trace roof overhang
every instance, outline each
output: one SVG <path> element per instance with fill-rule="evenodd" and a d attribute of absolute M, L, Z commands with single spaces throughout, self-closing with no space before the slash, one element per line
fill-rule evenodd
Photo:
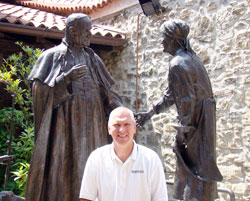
<path fill-rule="evenodd" d="M 54 13 L 47 12 L 32 8 L 5 3 L 0 2 L 0 31 L 4 33 L 10 33 L 16 35 L 16 37 L 30 36 L 30 38 L 36 38 L 40 40 L 37 41 L 43 41 L 41 39 L 46 39 L 59 40 L 64 37 L 66 17 L 58 15 Z M 95 24 L 93 22 L 91 30 L 92 37 L 91 38 L 91 45 L 98 45 L 110 47 L 115 46 L 122 46 L 127 42 L 126 35 L 123 31 L 111 26 L 106 26 Z M 104 2 L 109 0 L 103 0 Z"/>
<path fill-rule="evenodd" d="M 18 34 L 23 35 L 39 37 L 43 38 L 58 39 L 62 39 L 64 36 L 64 31 L 53 29 L 43 28 L 17 24 L 13 24 L 4 22 L 0 22 L 0 31 L 2 32 Z M 93 44 L 103 45 L 112 46 L 122 46 L 127 43 L 127 39 L 112 37 L 97 35 L 93 35 L 92 33 L 91 42 Z"/>
<path fill-rule="evenodd" d="M 100 18 L 117 13 L 125 9 L 136 5 L 139 4 L 139 0 L 83 0 L 59 0 L 55 1 L 51 0 L 16 0 L 16 2 L 20 5 L 45 11 L 50 12 L 52 12 L 60 15 L 67 16 L 72 13 L 78 12 L 87 14 L 91 19 L 92 20 L 100 19 Z"/>

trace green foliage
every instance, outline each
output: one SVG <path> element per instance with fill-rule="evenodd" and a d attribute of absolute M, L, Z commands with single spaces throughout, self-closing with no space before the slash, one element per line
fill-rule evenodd
<path fill-rule="evenodd" d="M 24 161 L 30 162 L 32 151 L 33 151 L 34 143 L 34 127 L 28 127 L 30 128 L 26 128 L 18 138 L 19 139 L 15 140 L 12 142 L 13 154 L 15 156 L 16 160 L 16 162 L 19 162 L 20 164 Z M 31 126 L 33 126 L 32 124 Z"/>
<path fill-rule="evenodd" d="M 6 107 L 0 110 L 0 155 L 7 155 L 8 143 L 10 132 L 10 128 L 12 123 L 14 124 L 14 134 L 13 134 L 11 154 L 15 156 L 15 162 L 11 166 L 10 171 L 12 175 L 9 178 L 9 182 L 6 189 L 12 191 L 16 194 L 23 196 L 26 184 L 27 174 L 28 174 L 29 164 L 34 144 L 34 132 L 33 115 L 31 107 L 32 106 L 31 87 L 31 83 L 27 78 L 38 57 L 41 53 L 41 49 L 33 49 L 18 42 L 16 43 L 21 47 L 23 51 L 16 54 L 13 54 L 4 60 L 2 67 L 0 70 L 0 80 L 6 83 L 6 90 L 15 97 L 14 102 L 15 107 L 13 119 L 11 123 L 12 107 Z M 6 166 L 0 165 L 0 191 L 3 191 L 4 175 Z"/>
<path fill-rule="evenodd" d="M 28 175 L 28 173 L 30 165 L 29 163 L 20 163 L 21 166 L 20 166 L 19 170 L 11 172 L 15 175 L 15 177 L 14 182 L 15 180 L 18 186 L 21 191 L 20 195 L 23 196 L 24 196 L 25 189 L 26 187 L 26 183 Z"/>

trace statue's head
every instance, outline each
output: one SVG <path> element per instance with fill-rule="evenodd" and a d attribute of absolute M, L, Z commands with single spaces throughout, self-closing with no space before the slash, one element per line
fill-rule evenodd
<path fill-rule="evenodd" d="M 66 28 L 65 33 L 66 37 L 66 41 L 70 44 L 81 47 L 88 46 L 90 45 L 91 32 L 90 32 L 92 25 L 91 21 L 88 16 L 82 13 L 73 13 L 67 17 L 66 24 Z"/>
<path fill-rule="evenodd" d="M 171 20 L 165 21 L 161 26 L 161 32 L 163 37 L 163 41 L 162 43 L 164 48 L 164 52 L 167 52 L 173 55 L 174 55 L 176 51 L 180 48 L 181 48 L 186 51 L 192 51 L 187 37 L 189 33 L 190 30 L 188 25 L 182 20 L 177 19 L 173 19 Z"/>

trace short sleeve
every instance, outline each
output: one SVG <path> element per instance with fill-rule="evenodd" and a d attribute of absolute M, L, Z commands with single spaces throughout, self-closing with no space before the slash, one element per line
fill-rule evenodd
<path fill-rule="evenodd" d="M 96 170 L 96 166 L 94 156 L 94 152 L 93 154 L 92 152 L 87 161 L 85 168 L 81 185 L 79 198 L 83 199 L 94 200 L 97 198 L 97 187 Z"/>
<path fill-rule="evenodd" d="M 165 176 L 161 160 L 160 160 L 159 156 L 155 153 L 154 155 L 154 159 L 151 168 L 152 168 L 151 171 L 151 200 L 154 201 L 168 201 L 167 187 L 166 185 Z"/>

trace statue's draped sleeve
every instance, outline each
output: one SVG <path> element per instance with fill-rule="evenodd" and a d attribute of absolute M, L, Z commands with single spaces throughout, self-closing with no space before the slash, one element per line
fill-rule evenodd
<path fill-rule="evenodd" d="M 35 140 L 36 140 L 38 132 L 41 126 L 42 119 L 45 112 L 46 106 L 47 106 L 50 89 L 49 87 L 43 84 L 40 80 L 36 79 L 33 83 L 32 93 L 33 103 L 34 120 L 35 126 Z"/>
<path fill-rule="evenodd" d="M 155 112 L 158 114 L 166 109 L 175 103 L 177 107 L 178 113 L 178 117 L 179 121 L 182 126 L 188 126 L 190 125 L 192 121 L 192 117 L 194 110 L 196 97 L 195 96 L 195 92 L 194 85 L 195 85 L 192 80 L 189 73 L 185 72 L 183 66 L 175 65 L 171 65 L 170 67 L 168 81 L 168 87 L 167 87 L 163 97 L 162 98 L 154 107 Z"/>
<path fill-rule="evenodd" d="M 196 98 L 195 91 L 194 86 L 195 88 L 195 83 L 193 83 L 193 80 L 191 76 L 190 72 L 185 71 L 185 66 L 174 65 L 170 67 L 169 80 L 169 84 L 174 97 L 175 97 L 176 104 L 178 112 L 178 116 L 180 124 L 183 126 L 188 126 L 192 124 L 192 119 L 194 112 Z"/>
<path fill-rule="evenodd" d="M 169 107 L 173 105 L 175 102 L 173 95 L 173 91 L 172 82 L 171 84 L 169 77 L 168 80 L 168 87 L 167 87 L 163 96 L 160 100 L 154 107 L 155 108 L 153 108 L 156 114 L 158 114 L 164 111 Z M 170 78 L 170 73 L 169 76 Z"/>
<path fill-rule="evenodd" d="M 94 51 L 88 48 L 87 51 L 90 55 L 90 57 L 93 53 L 92 60 L 92 61 L 96 67 L 95 69 L 97 77 L 100 82 L 101 94 L 102 95 L 105 107 L 105 112 L 108 118 L 108 115 L 111 111 L 117 107 L 122 106 L 122 101 L 118 94 L 114 92 L 111 88 L 115 83 L 109 72 L 107 70 L 105 65 L 99 56 L 93 52 Z"/>

